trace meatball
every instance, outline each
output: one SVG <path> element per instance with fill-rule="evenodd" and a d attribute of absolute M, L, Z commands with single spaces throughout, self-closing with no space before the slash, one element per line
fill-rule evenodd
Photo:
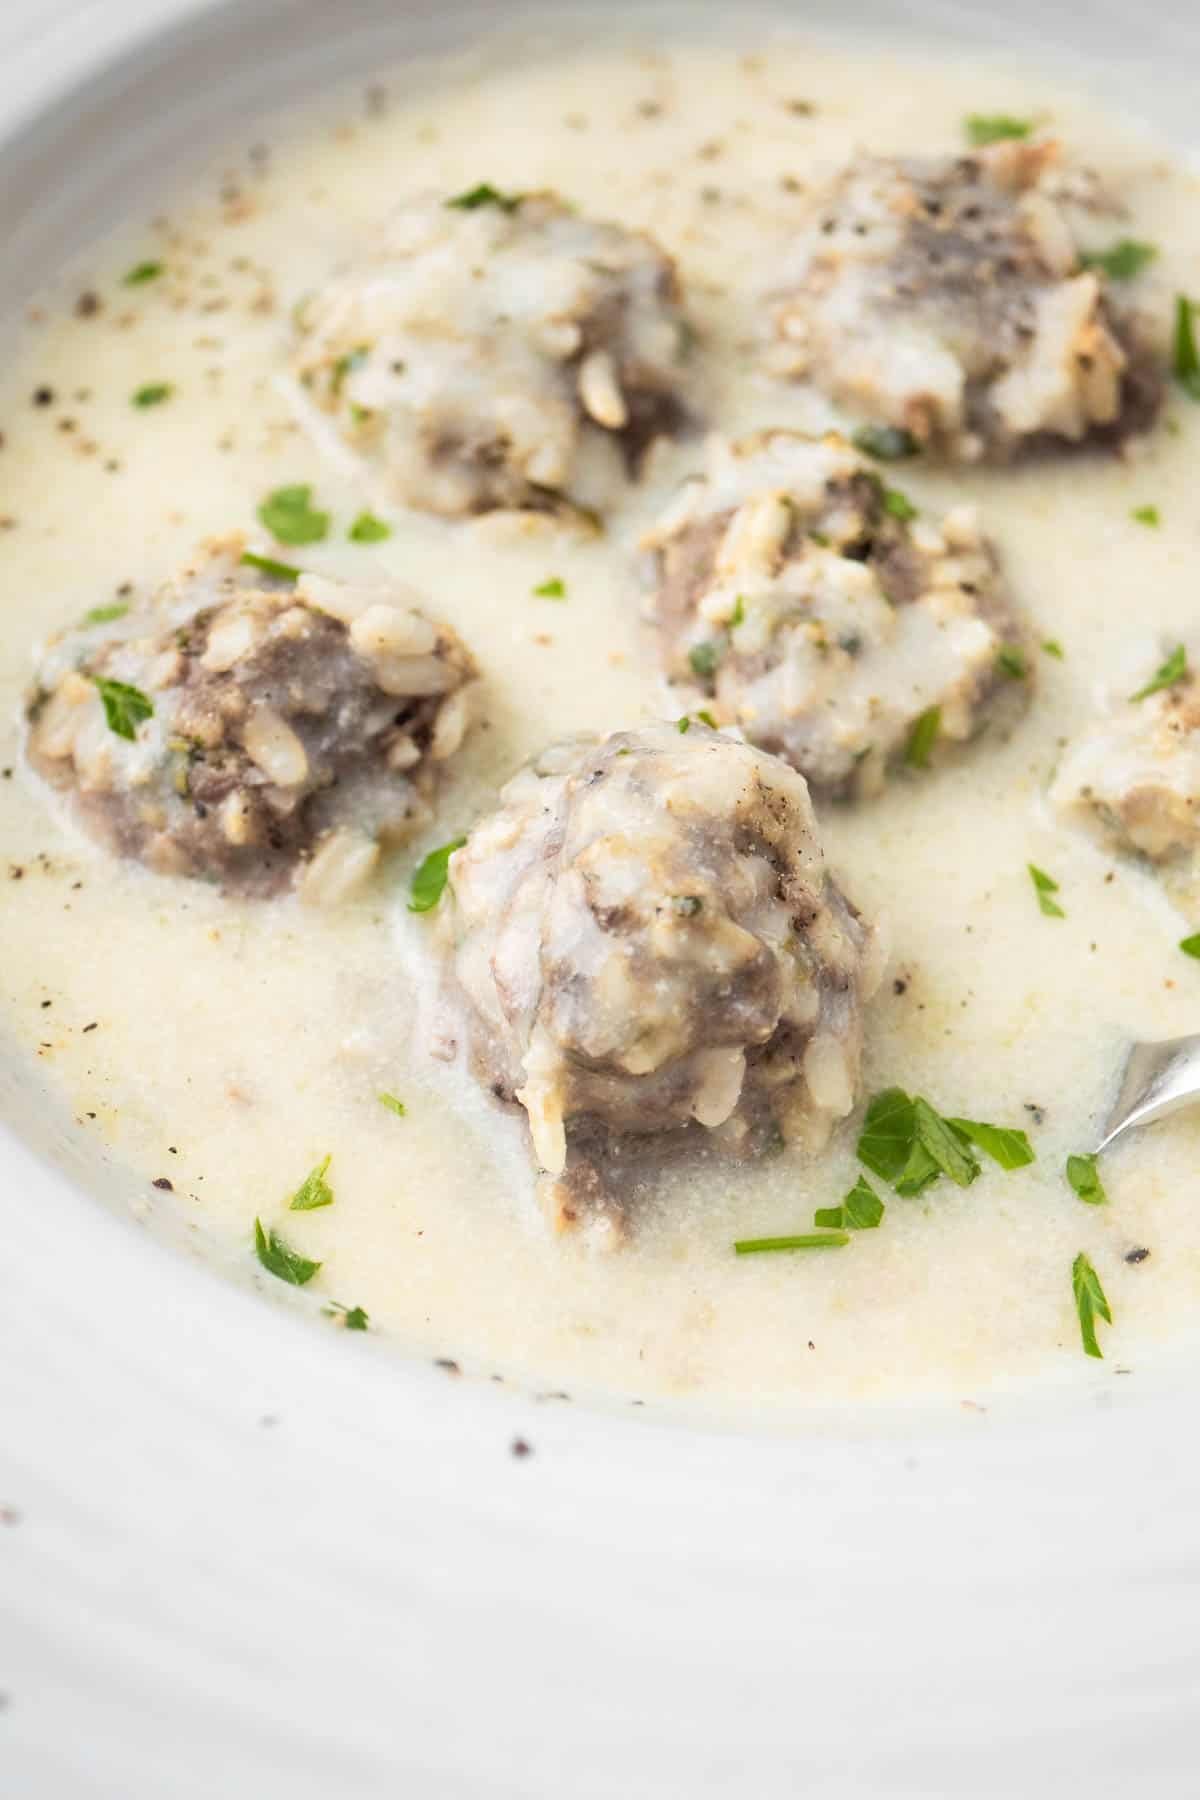
<path fill-rule="evenodd" d="M 673 262 L 650 238 L 613 224 L 587 221 L 552 193 L 507 197 L 485 187 L 454 200 L 414 202 L 393 215 L 376 246 L 307 300 L 299 310 L 298 376 L 317 406 L 333 416 L 344 439 L 381 477 L 393 498 L 446 516 L 473 514 L 500 508 L 550 508 L 564 501 L 594 511 L 611 501 L 654 437 L 677 430 L 685 417 L 680 392 L 689 340 Z"/>
<path fill-rule="evenodd" d="M 755 743 L 785 758 L 824 796 L 860 797 L 878 790 L 890 765 L 919 749 L 919 761 L 975 734 L 986 720 L 1021 710 L 1032 680 L 1024 627 L 1011 603 L 995 557 L 969 506 L 956 508 L 938 522 L 919 515 L 904 493 L 887 487 L 875 469 L 837 434 L 816 440 L 777 430 L 730 445 L 713 442 L 707 476 L 690 481 L 645 544 L 656 553 L 657 585 L 653 606 L 664 670 L 723 725 L 736 725 Z M 920 719 L 923 743 L 912 736 Z"/>
<path fill-rule="evenodd" d="M 771 756 L 692 721 L 556 745 L 508 783 L 498 810 L 481 822 L 450 862 L 451 900 L 443 924 L 477 1074 L 499 1098 L 525 1108 L 549 1218 L 560 1229 L 597 1212 L 619 1222 L 633 1181 L 653 1157 L 703 1144 L 742 1158 L 791 1141 L 815 1150 L 853 1106 L 858 1088 L 863 1005 L 878 981 L 877 940 L 827 872 L 804 779 Z"/>
<path fill-rule="evenodd" d="M 1114 305 L 1104 274 L 1081 260 L 1078 220 L 1103 205 L 1087 176 L 1063 174 L 1055 142 L 1004 142 L 976 153 L 949 158 L 900 159 L 860 156 L 823 192 L 794 248 L 785 279 L 771 299 L 776 372 L 810 377 L 838 401 L 956 460 L 1006 459 L 1025 447 L 1100 437 L 1114 443 L 1152 423 L 1162 393 L 1156 358 L 1134 317 Z"/>
<path fill-rule="evenodd" d="M 79 821 L 107 848 L 159 872 L 200 877 L 238 895 L 269 896 L 295 882 L 303 898 L 320 903 L 338 900 L 369 873 L 385 841 L 400 840 L 427 822 L 436 765 L 455 752 L 469 726 L 477 689 L 473 660 L 451 629 L 427 620 L 398 583 L 359 587 L 311 575 L 277 579 L 243 561 L 242 540 L 211 543 L 142 610 L 103 608 L 48 647 L 29 708 L 28 759 L 52 786 L 68 795 Z"/>
<path fill-rule="evenodd" d="M 1173 686 L 1135 701 L 1122 699 L 1067 748 L 1051 787 L 1051 802 L 1062 817 L 1085 825 L 1108 845 L 1162 862 L 1200 849 L 1200 683 L 1188 672 Z"/>

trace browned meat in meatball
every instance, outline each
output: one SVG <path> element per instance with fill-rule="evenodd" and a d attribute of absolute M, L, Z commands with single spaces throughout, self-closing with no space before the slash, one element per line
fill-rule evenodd
<path fill-rule="evenodd" d="M 663 664 L 684 705 L 701 704 L 723 725 L 736 725 L 755 743 L 784 757 L 822 794 L 860 797 L 878 790 L 888 769 L 917 749 L 921 762 L 974 735 L 1000 712 L 1016 716 L 1033 681 L 1025 628 L 1011 602 L 993 551 L 967 506 L 938 519 L 921 514 L 906 494 L 885 484 L 875 468 L 835 433 L 817 441 L 777 430 L 731 445 L 713 442 L 707 476 L 690 481 L 647 542 L 656 554 L 658 583 L 653 605 Z"/>
<path fill-rule="evenodd" d="M 477 1074 L 499 1096 L 525 1108 L 549 1216 L 560 1229 L 598 1211 L 618 1220 L 629 1185 L 649 1157 L 702 1145 L 746 1157 L 786 1140 L 816 1149 L 853 1106 L 858 1087 L 863 1005 L 879 979 L 875 938 L 826 869 L 805 782 L 779 760 L 694 722 L 685 733 L 672 724 L 558 745 L 516 776 L 450 863 L 451 902 L 442 921 Z"/>
<path fill-rule="evenodd" d="M 1151 424 L 1162 392 L 1156 357 L 1135 317 L 1116 305 L 1103 272 L 1081 261 L 1080 215 L 1102 203 L 1085 177 L 1063 173 L 1057 143 L 1005 142 L 979 152 L 950 158 L 859 157 L 819 196 L 771 302 L 777 341 L 771 358 L 778 373 L 810 377 L 836 400 L 957 460 L 1006 459 L 1022 448 L 1094 438 L 1115 442 Z"/>
<path fill-rule="evenodd" d="M 485 187 L 455 199 L 418 201 L 399 209 L 364 256 L 332 279 L 300 307 L 297 372 L 316 404 L 333 417 L 344 440 L 396 500 L 450 516 L 503 508 L 547 508 L 563 502 L 600 510 L 616 497 L 652 438 L 678 429 L 685 415 L 681 397 L 688 338 L 673 261 L 649 238 L 616 225 L 587 220 L 552 193 L 505 196 Z"/>
<path fill-rule="evenodd" d="M 156 871 L 200 877 L 240 895 L 266 896 L 295 883 L 306 900 L 338 900 L 370 872 L 383 842 L 399 840 L 427 822 L 436 765 L 457 749 L 470 722 L 476 690 L 473 660 L 449 627 L 428 621 L 398 584 L 361 588 L 311 575 L 280 581 L 243 562 L 240 538 L 211 545 L 160 592 L 152 606 L 71 630 L 48 647 L 31 704 L 28 752 L 34 769 L 70 798 L 75 815 L 103 845 Z"/>

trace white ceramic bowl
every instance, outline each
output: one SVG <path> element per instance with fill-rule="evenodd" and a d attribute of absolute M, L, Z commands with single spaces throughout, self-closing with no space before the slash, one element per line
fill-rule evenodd
<path fill-rule="evenodd" d="M 1189 1424 L 1195 1372 L 1167 1362 L 1124 1385 L 1098 1370 L 1094 1387 L 998 1401 L 985 1412 L 912 1410 L 815 1420 L 803 1437 L 777 1441 L 530 1401 L 400 1361 L 384 1347 L 316 1332 L 140 1232 L 114 1193 L 98 1204 L 81 1154 L 2 1045 L 0 1052 L 0 1530 L 0 1793 L 20 1797 L 394 1796 L 662 1797 L 911 1796 L 913 1800 L 1190 1793 L 1200 1661 L 1199 1453 Z M 268 106 L 412 48 L 466 41 L 508 11 L 483 0 L 246 0 L 215 7 L 195 0 L 8 0 L 0 21 L 0 306 L 9 307 L 78 237 L 131 205 L 244 107 Z M 1142 5 L 1009 0 L 1007 6 L 827 2 L 830 21 L 1024 50 L 1185 139 L 1193 124 L 1200 18 L 1190 0 Z M 607 32 L 611 15 L 598 1 L 578 11 Z"/>

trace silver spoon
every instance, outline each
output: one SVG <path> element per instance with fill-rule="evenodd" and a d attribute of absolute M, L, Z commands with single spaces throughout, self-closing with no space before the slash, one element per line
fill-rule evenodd
<path fill-rule="evenodd" d="M 1200 1034 L 1154 1043 L 1136 1043 L 1132 1046 L 1124 1068 L 1116 1101 L 1106 1123 L 1105 1134 L 1097 1147 L 1096 1155 L 1105 1150 L 1125 1132 L 1151 1123 L 1200 1100 Z"/>

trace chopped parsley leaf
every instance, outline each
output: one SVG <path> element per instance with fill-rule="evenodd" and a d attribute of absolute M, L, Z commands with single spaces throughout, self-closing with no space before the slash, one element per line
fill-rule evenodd
<path fill-rule="evenodd" d="M 357 1331 L 365 1331 L 369 1329 L 369 1314 L 360 1306 L 348 1308 L 335 1301 L 322 1308 L 323 1315 L 336 1320 L 342 1329 Z"/>
<path fill-rule="evenodd" d="M 917 1142 L 940 1171 L 958 1186 L 966 1187 L 979 1175 L 979 1165 L 949 1121 L 945 1119 L 921 1096 L 914 1096 L 913 1105 Z"/>
<path fill-rule="evenodd" d="M 714 675 L 720 659 L 719 647 L 709 641 L 691 646 L 688 653 L 689 664 L 694 673 L 702 679 L 710 679 Z"/>
<path fill-rule="evenodd" d="M 1024 1131 L 963 1118 L 943 1116 L 921 1095 L 911 1097 L 899 1088 L 888 1089 L 873 1097 L 867 1109 L 857 1146 L 858 1160 L 905 1196 L 915 1196 L 942 1174 L 963 1188 L 971 1184 L 980 1173 L 980 1167 L 971 1146 L 984 1152 L 1007 1172 L 1027 1165 L 1036 1158 Z"/>
<path fill-rule="evenodd" d="M 1040 647 L 1044 653 L 1058 660 L 1064 660 L 1064 652 L 1063 647 L 1059 641 L 1055 639 L 1043 640 Z"/>
<path fill-rule="evenodd" d="M 1145 686 L 1130 696 L 1131 702 L 1136 702 L 1176 684 L 1188 674 L 1187 656 L 1184 646 L 1179 645 L 1171 654 Z"/>
<path fill-rule="evenodd" d="M 909 766 L 916 768 L 928 767 L 929 757 L 940 732 L 941 720 L 941 708 L 935 705 L 922 712 L 914 722 L 905 748 L 904 759 Z"/>
<path fill-rule="evenodd" d="M 884 488 L 882 495 L 882 502 L 885 513 L 901 522 L 910 522 L 918 516 L 918 509 L 903 491 L 893 488 Z"/>
<path fill-rule="evenodd" d="M 1084 1352 L 1094 1358 L 1102 1358 L 1102 1353 L 1097 1340 L 1095 1326 L 1097 1318 L 1112 1324 L 1112 1313 L 1096 1272 L 1086 1254 L 1080 1252 L 1072 1266 L 1072 1287 Z"/>
<path fill-rule="evenodd" d="M 350 541 L 362 544 L 383 541 L 391 536 L 392 528 L 367 510 L 358 515 L 350 527 L 347 535 Z"/>
<path fill-rule="evenodd" d="M 553 576 L 532 589 L 533 596 L 556 600 L 564 600 L 567 595 L 566 585 L 562 578 Z"/>
<path fill-rule="evenodd" d="M 254 568 L 276 579 L 293 582 L 299 579 L 302 572 L 299 568 L 270 557 L 247 551 L 242 554 L 239 560 L 242 565 Z"/>
<path fill-rule="evenodd" d="M 314 508 L 311 503 L 312 489 L 309 484 L 295 484 L 282 487 L 271 493 L 258 507 L 257 516 L 266 529 L 281 543 L 298 546 L 320 541 L 328 535 L 330 515 Z"/>
<path fill-rule="evenodd" d="M 1098 1169 L 1096 1156 L 1092 1154 L 1068 1155 L 1065 1171 L 1068 1183 L 1080 1200 L 1089 1205 L 1101 1205 L 1107 1203 L 1107 1196 Z"/>
<path fill-rule="evenodd" d="M 736 597 L 734 610 L 729 619 L 729 626 L 731 630 L 738 628 L 745 620 L 745 597 L 740 594 Z"/>
<path fill-rule="evenodd" d="M 80 622 L 81 627 L 88 627 L 112 622 L 126 615 L 130 608 L 124 603 L 119 602 L 107 605 L 101 605 L 91 609 L 85 614 Z"/>
<path fill-rule="evenodd" d="M 1131 516 L 1134 521 L 1149 527 L 1158 527 L 1161 523 L 1161 517 L 1158 507 L 1154 505 L 1145 505 L 1132 509 Z"/>
<path fill-rule="evenodd" d="M 839 1206 L 816 1210 L 813 1223 L 818 1227 L 849 1231 L 877 1228 L 882 1221 L 885 1211 L 884 1203 L 876 1194 L 865 1177 L 860 1176 L 852 1189 L 847 1193 Z"/>
<path fill-rule="evenodd" d="M 863 453 L 881 461 L 894 461 L 907 459 L 919 453 L 919 445 L 913 435 L 905 429 L 890 425 L 867 424 L 854 431 L 852 442 Z"/>
<path fill-rule="evenodd" d="M 155 382 L 144 385 L 136 390 L 131 397 L 131 404 L 140 409 L 146 409 L 164 403 L 174 391 L 172 384 L 165 382 Z"/>
<path fill-rule="evenodd" d="M 312 1279 L 321 1267 L 319 1262 L 309 1260 L 289 1248 L 273 1230 L 266 1232 L 257 1217 L 254 1226 L 255 1249 L 259 1261 L 266 1270 L 290 1285 L 302 1286 Z"/>
<path fill-rule="evenodd" d="M 406 1106 L 398 1097 L 388 1091 L 380 1091 L 377 1095 L 378 1101 L 389 1111 L 399 1117 L 406 1117 Z"/>
<path fill-rule="evenodd" d="M 676 722 L 678 732 L 682 735 L 686 734 L 690 730 L 692 722 L 690 716 L 685 714 L 679 718 Z"/>
<path fill-rule="evenodd" d="M 1003 645 L 996 658 L 996 669 L 1009 679 L 1020 680 L 1027 676 L 1028 668 L 1024 652 L 1020 647 L 1012 645 Z"/>
<path fill-rule="evenodd" d="M 1059 884 L 1044 871 L 1031 864 L 1027 864 L 1028 869 L 1037 897 L 1040 910 L 1045 916 L 1055 918 L 1066 918 L 1065 912 L 1052 896 L 1059 891 Z"/>
<path fill-rule="evenodd" d="M 998 114 L 994 115 L 969 115 L 964 122 L 967 139 L 973 146 L 983 147 L 1005 140 L 1029 138 L 1033 130 L 1033 121 L 1009 115 Z"/>
<path fill-rule="evenodd" d="M 289 1202 L 289 1210 L 299 1211 L 314 1210 L 333 1204 L 335 1195 L 325 1178 L 331 1162 L 331 1155 L 327 1155 L 309 1173 Z"/>
<path fill-rule="evenodd" d="M 1080 267 L 1099 270 L 1113 280 L 1121 281 L 1135 278 L 1157 257 L 1157 248 L 1152 244 L 1124 237 L 1105 250 L 1083 252 L 1080 257 Z"/>
<path fill-rule="evenodd" d="M 1200 959 L 1200 933 L 1196 933 L 1181 940 L 1178 947 L 1182 952 L 1191 957 Z"/>
<path fill-rule="evenodd" d="M 956 1117 L 947 1119 L 947 1123 L 956 1134 L 992 1158 L 1003 1170 L 1010 1171 L 1026 1166 L 1035 1160 L 1035 1153 L 1025 1132 L 1020 1129 L 1003 1127 Z"/>
<path fill-rule="evenodd" d="M 332 377 L 332 386 L 334 394 L 339 393 L 347 375 L 363 365 L 370 353 L 370 345 L 363 344 L 338 357 L 333 366 Z"/>
<path fill-rule="evenodd" d="M 165 265 L 162 261 L 148 260 L 134 265 L 122 278 L 123 285 L 132 287 L 146 284 L 160 277 L 165 271 Z"/>
<path fill-rule="evenodd" d="M 739 1240 L 734 1243 L 733 1247 L 737 1255 L 843 1247 L 850 1243 L 850 1233 L 842 1230 L 831 1230 L 792 1235 Z"/>
<path fill-rule="evenodd" d="M 915 1137 L 912 1103 L 908 1095 L 898 1088 L 890 1088 L 874 1096 L 868 1106 L 857 1146 L 857 1158 L 870 1170 L 892 1185 L 901 1177 L 908 1161 Z"/>
<path fill-rule="evenodd" d="M 697 720 L 712 730 L 718 730 L 719 726 L 713 714 L 708 709 L 699 709 L 695 715 Z"/>
<path fill-rule="evenodd" d="M 411 882 L 411 898 L 407 907 L 410 912 L 423 913 L 434 909 L 440 900 L 448 879 L 448 864 L 451 855 L 466 843 L 466 836 L 461 836 L 433 850 L 424 858 L 414 873 Z"/>
<path fill-rule="evenodd" d="M 147 695 L 135 686 L 120 681 L 94 675 L 90 677 L 99 692 L 109 729 L 122 738 L 131 742 L 135 741 L 137 726 L 154 715 L 154 705 Z"/>
<path fill-rule="evenodd" d="M 468 211 L 472 211 L 484 206 L 494 205 L 509 213 L 516 211 L 525 196 L 519 194 L 506 194 L 484 181 L 446 201 L 446 208 Z"/>
<path fill-rule="evenodd" d="M 1194 304 L 1186 295 L 1178 294 L 1176 302 L 1176 318 L 1173 349 L 1173 370 L 1176 378 L 1193 399 L 1200 400 L 1200 351 L 1197 347 L 1193 318 Z"/>

